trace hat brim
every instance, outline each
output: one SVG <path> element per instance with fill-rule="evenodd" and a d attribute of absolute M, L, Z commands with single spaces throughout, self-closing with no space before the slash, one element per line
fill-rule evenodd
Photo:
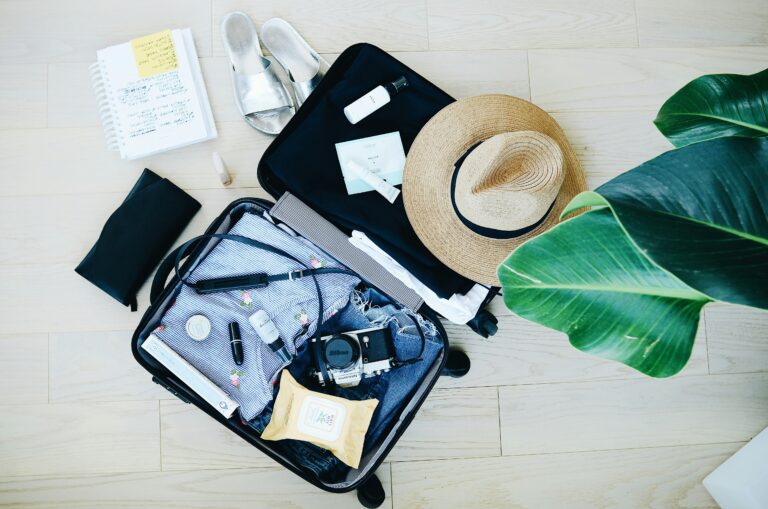
<path fill-rule="evenodd" d="M 476 282 L 498 286 L 497 268 L 517 246 L 557 224 L 561 213 L 573 197 L 587 189 L 583 170 L 561 128 L 551 116 L 530 102 L 507 95 L 482 95 L 458 100 L 442 109 L 427 122 L 415 139 L 406 158 L 402 188 L 405 209 L 410 222 L 420 240 L 441 262 L 458 273 Z M 451 180 L 456 161 L 471 147 L 497 134 L 523 130 L 538 131 L 554 139 L 563 151 L 565 177 L 553 207 L 543 222 L 535 229 L 523 235 L 509 239 L 497 239 L 481 236 L 464 225 L 454 211 L 451 198 Z"/>

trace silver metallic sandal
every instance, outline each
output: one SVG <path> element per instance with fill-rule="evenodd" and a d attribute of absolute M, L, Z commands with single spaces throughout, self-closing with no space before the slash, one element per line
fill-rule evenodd
<path fill-rule="evenodd" d="M 329 66 L 328 62 L 320 56 L 290 24 L 281 18 L 272 18 L 264 23 L 261 30 L 261 35 L 264 46 L 287 72 L 292 84 L 298 105 L 302 104 L 317 86 L 325 74 Z"/>
<path fill-rule="evenodd" d="M 255 26 L 249 16 L 242 12 L 232 12 L 225 16 L 221 25 L 223 41 L 231 63 L 235 100 L 240 112 L 248 123 L 256 129 L 268 134 L 278 134 L 285 126 L 294 114 L 296 109 L 290 94 L 271 66 L 271 62 L 263 56 Z"/>

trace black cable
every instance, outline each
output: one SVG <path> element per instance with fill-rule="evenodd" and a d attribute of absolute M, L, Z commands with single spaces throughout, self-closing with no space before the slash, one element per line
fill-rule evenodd
<path fill-rule="evenodd" d="M 318 314 L 316 330 L 314 337 L 318 347 L 322 336 L 321 330 L 323 310 L 322 292 L 315 272 L 311 272 L 312 268 L 297 258 L 283 250 L 244 236 L 227 234 L 205 234 L 186 241 L 177 251 L 174 267 L 175 273 L 182 284 L 195 288 L 195 284 L 182 277 L 180 273 L 180 262 L 189 247 L 201 240 L 215 238 L 235 241 L 261 249 L 294 261 L 309 271 L 315 285 L 318 302 Z M 405 366 L 420 361 L 426 347 L 426 338 L 416 317 L 408 313 L 404 313 L 413 321 L 421 341 L 420 351 L 417 356 L 402 361 L 396 358 L 397 353 L 395 352 L 395 367 Z M 346 274 L 360 278 L 359 274 L 347 269 L 329 267 L 323 269 L 323 274 L 333 273 Z M 323 361 L 317 362 L 321 371 L 321 375 L 326 382 L 331 380 Z"/>
<path fill-rule="evenodd" d="M 422 356 L 425 350 L 426 346 L 426 338 L 421 327 L 418 323 L 418 321 L 416 317 L 409 314 L 405 313 L 413 322 L 420 337 L 421 343 L 420 351 L 415 357 L 401 361 L 395 357 L 396 367 L 398 367 L 413 364 L 417 362 L 422 360 Z"/>
<path fill-rule="evenodd" d="M 205 238 L 218 238 L 224 240 L 230 240 L 240 242 L 244 244 L 259 248 L 285 258 L 291 259 L 306 269 L 312 269 L 297 258 L 283 250 L 244 236 L 227 234 L 206 234 L 194 238 L 184 243 L 178 251 L 176 257 L 174 267 L 176 275 L 183 284 L 190 286 L 195 286 L 181 276 L 179 270 L 179 264 L 189 246 Z M 315 285 L 318 301 L 318 315 L 315 338 L 319 341 L 321 336 L 321 329 L 323 309 L 322 300 L 322 293 L 316 276 L 313 272 L 311 276 Z M 342 269 L 331 268 L 323 273 L 344 273 L 358 277 L 358 275 L 347 269 Z"/>

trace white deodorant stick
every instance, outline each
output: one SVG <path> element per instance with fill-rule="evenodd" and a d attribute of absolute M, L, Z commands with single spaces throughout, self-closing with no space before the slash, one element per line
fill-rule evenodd
<path fill-rule="evenodd" d="M 349 122 L 354 125 L 391 101 L 391 98 L 410 85 L 407 80 L 403 75 L 394 81 L 377 87 L 372 90 L 344 108 L 344 113 Z"/>
<path fill-rule="evenodd" d="M 221 157 L 218 152 L 212 152 L 212 158 L 213 164 L 222 184 L 226 186 L 230 185 L 232 181 L 231 177 L 222 158 Z"/>
<path fill-rule="evenodd" d="M 367 184 L 387 199 L 390 203 L 394 203 L 400 193 L 400 190 L 396 188 L 366 168 L 354 161 L 350 160 L 346 165 L 347 168 L 362 179 Z"/>

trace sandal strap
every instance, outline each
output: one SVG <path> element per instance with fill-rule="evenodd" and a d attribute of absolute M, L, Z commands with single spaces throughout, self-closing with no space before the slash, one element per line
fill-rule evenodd
<path fill-rule="evenodd" d="M 261 57 L 265 67 L 263 72 L 256 74 L 246 74 L 234 73 L 234 83 L 236 95 L 241 114 L 246 115 L 265 112 L 293 105 L 290 95 L 271 67 L 271 63 L 268 59 Z"/>
<path fill-rule="evenodd" d="M 296 97 L 299 104 L 304 102 L 314 90 L 325 75 L 328 68 L 328 63 L 323 59 L 321 58 L 317 60 L 318 64 L 318 71 L 313 77 L 308 80 L 299 82 L 293 80 L 293 77 L 289 74 Z"/>

